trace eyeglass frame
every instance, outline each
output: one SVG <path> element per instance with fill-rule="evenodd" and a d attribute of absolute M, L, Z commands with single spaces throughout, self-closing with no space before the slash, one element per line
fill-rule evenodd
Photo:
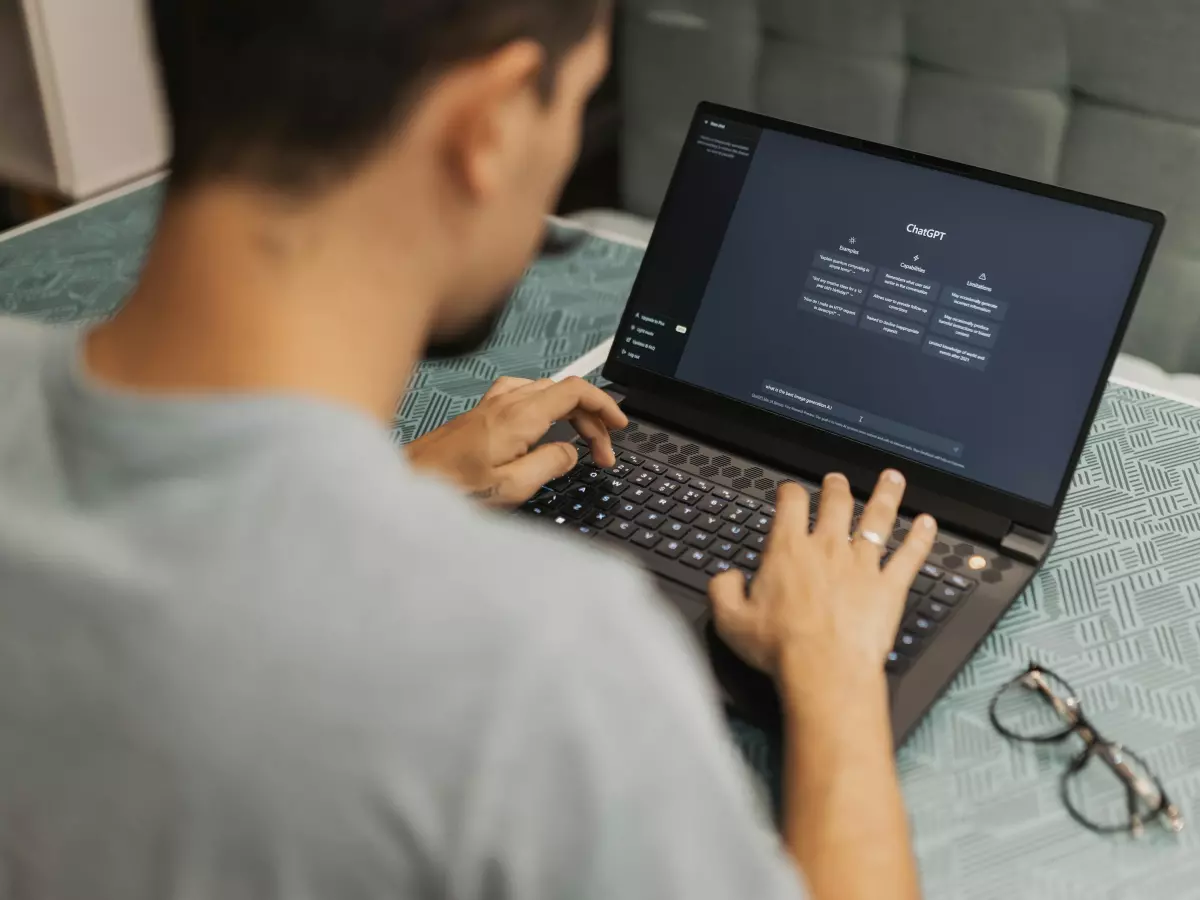
<path fill-rule="evenodd" d="M 1025 672 L 1003 685 L 989 703 L 989 717 L 994 728 L 1009 741 L 1044 745 L 1059 744 L 1076 734 L 1084 741 L 1085 747 L 1072 761 L 1060 780 L 1060 796 L 1068 812 L 1075 821 L 1093 832 L 1104 834 L 1128 833 L 1137 838 L 1143 836 L 1146 823 L 1159 819 L 1168 831 L 1177 834 L 1183 830 L 1186 823 L 1178 807 L 1170 801 L 1160 780 L 1145 761 L 1122 745 L 1103 738 L 1083 712 L 1077 691 L 1064 678 L 1032 661 Z M 1103 826 L 1090 821 L 1075 808 L 1068 791 L 1070 780 L 1084 768 L 1095 755 L 1114 773 L 1126 790 L 1130 821 L 1127 826 Z M 1064 730 L 1056 734 L 1030 737 L 1021 735 L 1005 727 L 1000 721 L 997 711 L 999 700 L 1014 686 L 1035 691 L 1064 721 Z M 1067 688 L 1068 697 L 1060 697 L 1047 682 L 1047 675 Z M 1138 775 L 1125 761 L 1126 756 L 1140 765 L 1149 776 L 1149 780 Z M 1143 814 L 1138 811 L 1139 799 L 1150 812 Z"/>

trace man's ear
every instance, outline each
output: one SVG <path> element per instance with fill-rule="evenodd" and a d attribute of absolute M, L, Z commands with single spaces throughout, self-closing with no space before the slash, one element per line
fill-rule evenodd
<path fill-rule="evenodd" d="M 451 73 L 440 87 L 449 109 L 445 134 L 447 155 L 453 174 L 466 192 L 476 200 L 497 194 L 518 172 L 527 161 L 537 116 L 543 104 L 538 83 L 547 62 L 544 49 L 536 42 L 523 40 L 511 43 L 491 55 L 463 66 Z"/>

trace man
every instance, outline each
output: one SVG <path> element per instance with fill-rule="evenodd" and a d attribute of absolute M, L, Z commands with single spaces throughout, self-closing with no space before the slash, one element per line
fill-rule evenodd
<path fill-rule="evenodd" d="M 897 628 L 907 585 L 929 549 L 936 526 L 924 518 L 884 571 L 872 542 L 848 540 L 853 508 L 845 478 L 829 477 L 819 526 L 809 535 L 805 492 L 785 489 L 768 559 L 748 598 L 740 575 L 715 581 L 711 595 L 722 633 L 740 654 L 777 678 L 787 717 L 785 848 L 761 818 L 722 725 L 703 659 L 646 579 L 620 563 L 480 509 L 515 504 L 575 463 L 570 446 L 533 447 L 554 420 L 571 419 L 601 462 L 613 460 L 607 432 L 626 420 L 607 396 L 578 380 L 556 385 L 502 380 L 475 410 L 398 454 L 387 436 L 398 399 L 421 356 L 478 343 L 535 250 L 576 151 L 583 105 L 605 70 L 609 11 L 599 0 L 160 0 L 152 4 L 176 146 L 169 195 L 139 285 L 118 317 L 84 335 L 6 322 L 0 339 L 0 896 L 65 900 L 165 898 L 793 898 L 908 897 L 918 892 L 892 760 L 883 659 Z M 884 473 L 862 528 L 890 532 L 904 486 L 898 473 Z"/>

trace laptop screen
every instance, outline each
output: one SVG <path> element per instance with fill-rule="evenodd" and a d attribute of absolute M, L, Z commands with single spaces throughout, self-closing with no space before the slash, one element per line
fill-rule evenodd
<path fill-rule="evenodd" d="M 1047 506 L 1055 503 L 1155 227 L 1148 222 L 853 149 L 702 114 L 680 161 L 669 202 L 662 212 L 613 358 Z"/>

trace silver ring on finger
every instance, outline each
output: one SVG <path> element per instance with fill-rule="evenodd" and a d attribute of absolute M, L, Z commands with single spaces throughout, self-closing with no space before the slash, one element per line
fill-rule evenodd
<path fill-rule="evenodd" d="M 855 541 L 864 541 L 874 546 L 882 552 L 887 550 L 887 543 L 886 539 L 876 532 L 868 530 L 859 530 L 855 536 Z"/>

